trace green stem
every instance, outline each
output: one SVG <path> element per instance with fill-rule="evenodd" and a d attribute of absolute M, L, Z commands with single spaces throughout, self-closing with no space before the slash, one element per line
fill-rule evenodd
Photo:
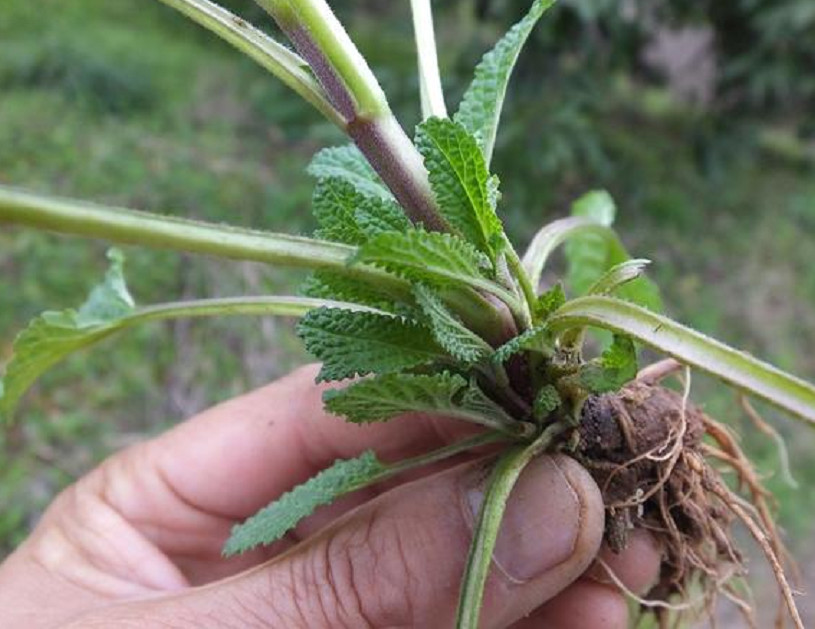
<path fill-rule="evenodd" d="M 532 324 L 537 297 L 535 290 L 523 265 L 515 249 L 512 245 L 508 238 L 504 235 L 506 247 L 506 259 L 510 270 L 517 281 L 520 287 L 524 297 L 525 303 L 523 310 L 524 319 L 522 329 L 525 329 Z"/>
<path fill-rule="evenodd" d="M 269 7 L 273 15 L 276 9 L 282 14 L 281 26 L 291 37 L 293 31 L 300 29 L 307 31 L 307 37 L 326 59 L 335 73 L 342 81 L 355 102 L 355 111 L 358 117 L 373 118 L 390 114 L 390 109 L 383 91 L 367 62 L 361 54 L 325 0 L 259 0 L 260 6 Z M 292 40 L 298 45 L 296 36 Z M 289 5 L 284 8 L 280 5 Z"/>
<path fill-rule="evenodd" d="M 522 263 L 531 286 L 535 287 L 539 285 L 542 272 L 550 256 L 556 248 L 574 236 L 589 234 L 597 234 L 609 242 L 618 243 L 618 238 L 612 229 L 592 219 L 583 217 L 570 217 L 554 221 L 541 228 L 533 239 L 523 257 Z"/>
<path fill-rule="evenodd" d="M 0 186 L 0 221 L 45 230 L 155 248 L 168 249 L 241 260 L 269 263 L 308 269 L 329 269 L 380 283 L 391 284 L 409 290 L 407 283 L 377 269 L 363 265 L 348 266 L 347 261 L 356 251 L 355 247 L 313 239 L 278 234 L 149 213 L 127 209 L 102 206 L 65 199 L 44 196 Z"/>
<path fill-rule="evenodd" d="M 548 328 L 556 333 L 587 326 L 594 326 L 620 334 L 624 334 L 687 365 L 700 369 L 740 389 L 751 393 L 815 426 L 815 385 L 794 376 L 665 317 L 626 301 L 605 296 L 586 296 L 569 301 L 549 317 L 547 324 Z"/>
<path fill-rule="evenodd" d="M 158 0 L 179 11 L 195 22 L 214 33 L 265 68 L 317 109 L 328 119 L 342 129 L 345 129 L 346 119 L 333 107 L 321 86 L 308 71 L 308 64 L 300 57 L 236 15 L 208 0 Z"/>
<path fill-rule="evenodd" d="M 379 269 L 362 264 L 349 266 L 347 262 L 357 250 L 353 247 L 336 243 L 207 223 L 119 208 L 114 208 L 40 195 L 0 186 L 0 222 L 121 243 L 201 254 L 233 259 L 266 263 L 313 270 L 326 269 L 377 287 L 397 300 L 410 303 L 412 299 L 411 283 Z M 465 288 L 444 290 L 441 297 L 473 330 L 491 340 L 502 324 L 502 319 L 492 306 L 474 290 Z"/>
<path fill-rule="evenodd" d="M 435 463 L 482 446 L 507 441 L 508 435 L 498 432 L 484 432 L 458 442 L 410 459 L 387 465 L 387 469 L 372 482 L 379 482 L 387 478 L 411 469 Z"/>
<path fill-rule="evenodd" d="M 484 590 L 492 560 L 492 556 L 505 510 L 512 490 L 523 471 L 530 461 L 543 452 L 565 428 L 559 424 L 553 424 L 543 431 L 531 445 L 513 447 L 502 454 L 496 463 L 487 484 L 487 489 L 480 511 L 465 570 L 458 607 L 456 628 L 461 629 L 478 629 Z"/>
<path fill-rule="evenodd" d="M 443 118 L 448 117 L 439 71 L 436 41 L 434 30 L 431 4 L 430 0 L 411 0 L 411 7 L 417 51 L 422 109 L 422 117 L 426 119 L 433 116 Z"/>
<path fill-rule="evenodd" d="M 140 322 L 186 317 L 193 318 L 215 316 L 261 316 L 268 315 L 298 317 L 302 316 L 312 309 L 323 307 L 372 312 L 381 312 L 376 309 L 353 303 L 323 299 L 289 296 L 246 296 L 248 297 L 218 298 L 183 301 L 147 306 L 139 309 L 123 318 L 122 321 L 134 320 Z"/>

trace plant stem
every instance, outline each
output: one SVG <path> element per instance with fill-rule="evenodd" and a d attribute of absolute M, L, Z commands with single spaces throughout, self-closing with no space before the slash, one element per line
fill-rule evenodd
<path fill-rule="evenodd" d="M 318 78 L 323 81 L 323 71 L 329 68 L 341 82 L 345 91 L 350 95 L 354 103 L 354 114 L 363 117 L 375 117 L 391 114 L 384 92 L 369 66 L 325 0 L 255 0 L 271 14 L 308 61 Z M 312 59 L 309 52 L 319 51 L 321 59 Z M 308 51 L 302 47 L 305 41 L 309 42 Z"/>
<path fill-rule="evenodd" d="M 537 296 L 535 290 L 517 253 L 508 238 L 504 235 L 506 246 L 506 258 L 509 268 L 521 289 L 524 297 L 523 320 L 520 322 L 522 330 L 531 326 L 533 319 L 533 314 L 537 300 Z"/>
<path fill-rule="evenodd" d="M 751 393 L 815 426 L 815 386 L 807 382 L 676 322 L 668 318 L 626 301 L 605 296 L 588 296 L 571 300 L 551 315 L 547 322 L 549 329 L 556 333 L 587 326 L 593 326 L 631 336 L 636 340 L 681 362 L 710 374 L 741 390 Z"/>
<path fill-rule="evenodd" d="M 348 265 L 348 260 L 357 252 L 354 247 L 336 243 L 207 223 L 119 208 L 114 208 L 35 194 L 0 186 L 0 222 L 129 244 L 201 254 L 233 259 L 274 264 L 314 270 L 326 269 L 377 287 L 395 299 L 409 303 L 412 299 L 412 289 L 409 282 L 374 267 L 362 264 Z M 503 320 L 487 300 L 471 288 L 443 290 L 440 297 L 474 330 L 489 340 L 494 340 Z"/>
<path fill-rule="evenodd" d="M 540 283 L 541 274 L 549 257 L 556 248 L 573 236 L 588 234 L 597 234 L 610 242 L 619 243 L 617 236 L 612 229 L 592 219 L 583 217 L 571 217 L 552 221 L 539 230 L 528 247 L 523 257 L 522 264 L 531 287 L 537 288 Z"/>
<path fill-rule="evenodd" d="M 420 154 L 397 121 L 392 115 L 372 119 L 356 118 L 348 124 L 347 132 L 392 192 L 411 220 L 431 231 L 449 231 L 448 227 L 441 215 L 431 188 L 427 172 Z"/>
<path fill-rule="evenodd" d="M 444 460 L 458 454 L 483 446 L 506 441 L 508 438 L 506 434 L 495 432 L 485 432 L 419 456 L 388 465 L 386 471 L 373 482 L 378 482 L 389 477 L 417 467 L 424 466 Z"/>
<path fill-rule="evenodd" d="M 412 222 L 423 224 L 428 230 L 448 231 L 432 192 L 422 157 L 391 112 L 384 94 L 368 65 L 324 0 L 256 0 L 276 21 L 308 63 L 331 101 L 344 117 L 347 123 L 344 129 L 389 188 Z"/>
<path fill-rule="evenodd" d="M 142 322 L 185 317 L 193 318 L 215 316 L 261 316 L 268 315 L 298 317 L 313 309 L 323 307 L 380 313 L 377 309 L 353 303 L 322 299 L 291 296 L 245 296 L 247 297 L 218 298 L 183 301 L 141 307 L 123 319 Z"/>
<path fill-rule="evenodd" d="M 448 117 L 439 71 L 436 41 L 434 30 L 431 4 L 430 0 L 411 0 L 411 6 L 418 60 L 422 109 L 422 115 L 424 119 L 434 116 L 444 118 Z"/>
<path fill-rule="evenodd" d="M 346 121 L 329 101 L 324 90 L 308 71 L 306 62 L 300 57 L 236 15 L 208 0 L 158 0 L 182 13 L 192 20 L 214 33 L 254 60 L 311 104 L 327 118 L 344 130 Z"/>
<path fill-rule="evenodd" d="M 178 250 L 244 260 L 285 264 L 294 267 L 339 269 L 345 267 L 347 259 L 355 253 L 355 248 L 345 245 L 192 220 L 39 195 L 0 186 L 0 221 L 52 231 L 158 248 Z M 371 271 L 359 266 L 363 273 Z"/>
<path fill-rule="evenodd" d="M 457 629 L 478 629 L 479 620 L 485 586 L 492 560 L 492 556 L 500 528 L 501 523 L 511 492 L 524 469 L 531 460 L 543 452 L 565 428 L 562 424 L 553 424 L 546 428 L 532 444 L 513 447 L 500 456 L 491 474 L 480 511 L 465 570 L 457 613 Z"/>

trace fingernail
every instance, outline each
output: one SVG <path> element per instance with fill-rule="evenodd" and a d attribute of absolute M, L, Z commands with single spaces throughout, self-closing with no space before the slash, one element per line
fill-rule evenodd
<path fill-rule="evenodd" d="M 539 457 L 529 464 L 520 477 L 510 496 L 494 551 L 492 560 L 510 580 L 521 583 L 534 579 L 567 560 L 574 552 L 580 524 L 580 505 L 579 498 L 555 460 L 549 457 Z M 476 472 L 465 495 L 471 523 L 476 522 L 484 496 L 488 475 L 481 470 Z"/>

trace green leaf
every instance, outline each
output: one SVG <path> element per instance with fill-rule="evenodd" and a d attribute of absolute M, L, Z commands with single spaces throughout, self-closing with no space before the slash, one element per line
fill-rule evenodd
<path fill-rule="evenodd" d="M 483 156 L 474 138 L 463 126 L 448 119 L 430 118 L 417 127 L 416 146 L 424 158 L 431 185 L 443 217 L 455 232 L 477 247 L 493 261 L 503 242 L 503 228 L 492 203 L 497 197 L 494 181 L 490 184 L 490 176 Z"/>
<path fill-rule="evenodd" d="M 224 556 L 230 556 L 250 550 L 258 546 L 269 544 L 279 539 L 296 526 L 299 521 L 310 515 L 320 506 L 329 504 L 340 496 L 361 488 L 380 478 L 387 470 L 387 466 L 380 462 L 373 451 L 368 450 L 357 458 L 337 461 L 331 466 L 279 498 L 243 523 L 234 527 L 223 551 Z"/>
<path fill-rule="evenodd" d="M 362 194 L 358 193 L 352 184 L 342 179 L 335 177 L 319 180 L 315 190 L 312 203 L 313 213 L 319 225 L 319 229 L 314 233 L 315 237 L 345 244 L 355 245 L 362 244 L 366 239 L 365 235 L 358 226 L 355 214 L 357 209 L 365 198 Z"/>
<path fill-rule="evenodd" d="M 496 284 L 487 279 L 489 261 L 471 245 L 465 241 L 451 234 L 436 232 L 427 232 L 420 229 L 412 229 L 403 233 L 387 232 L 373 238 L 361 247 L 351 263 L 367 263 L 386 270 L 414 282 L 423 282 L 436 286 L 445 286 L 465 284 L 490 291 L 501 290 Z"/>
<path fill-rule="evenodd" d="M 555 311 L 563 305 L 566 301 L 566 296 L 562 285 L 559 281 L 547 291 L 538 296 L 535 304 L 534 313 L 537 319 L 544 321 Z"/>
<path fill-rule="evenodd" d="M 340 178 L 352 184 L 359 193 L 367 196 L 393 201 L 393 195 L 356 146 L 352 145 L 347 145 L 340 147 L 332 147 L 323 149 L 316 154 L 307 168 L 307 172 L 318 179 L 333 177 Z"/>
<path fill-rule="evenodd" d="M 648 346 L 675 358 L 681 362 L 715 376 L 740 389 L 753 394 L 815 426 L 815 386 L 759 360 L 656 313 L 626 301 L 609 297 L 590 296 L 571 300 L 550 317 L 549 326 L 554 331 L 573 329 L 589 325 L 628 335 Z"/>
<path fill-rule="evenodd" d="M 349 181 L 336 177 L 329 177 L 318 182 L 313 199 L 313 213 L 320 227 L 315 233 L 315 237 L 345 244 L 358 245 L 366 242 L 368 238 L 384 232 L 395 231 L 404 232 L 413 225 L 396 202 L 377 197 L 370 197 L 360 193 Z"/>
<path fill-rule="evenodd" d="M 397 415 L 409 412 L 429 412 L 448 413 L 457 408 L 454 400 L 459 392 L 467 386 L 467 381 L 460 376 L 445 372 L 437 374 L 424 375 L 397 373 L 378 376 L 362 380 L 343 389 L 325 391 L 323 398 L 326 409 L 353 422 L 372 422 L 386 420 Z"/>
<path fill-rule="evenodd" d="M 568 265 L 567 282 L 575 295 L 585 295 L 612 268 L 630 260 L 630 256 L 617 237 L 608 238 L 598 233 L 579 233 L 568 241 L 565 251 Z M 616 207 L 610 195 L 604 191 L 594 191 L 586 194 L 573 204 L 572 212 L 575 217 L 588 218 L 608 228 L 612 225 L 616 215 Z M 630 281 L 616 291 L 616 295 L 656 311 L 661 310 L 662 306 L 659 290 L 653 282 L 643 276 Z"/>
<path fill-rule="evenodd" d="M 582 366 L 579 372 L 580 383 L 591 392 L 599 394 L 617 391 L 636 377 L 638 370 L 636 348 L 630 337 L 623 335 L 615 334 L 611 345 L 602 353 L 601 357 Z"/>
<path fill-rule="evenodd" d="M 363 423 L 384 421 L 398 415 L 410 412 L 434 413 L 473 423 L 516 436 L 528 435 L 531 427 L 514 419 L 501 407 L 485 395 L 474 382 L 468 383 L 462 376 L 443 372 L 430 375 L 398 373 L 386 374 L 361 380 L 343 389 L 325 391 L 323 398 L 326 409 L 353 422 Z"/>
<path fill-rule="evenodd" d="M 88 299 L 80 309 L 57 312 L 46 312 L 36 318 L 18 336 L 14 344 L 14 352 L 0 384 L 0 417 L 10 419 L 20 399 L 32 384 L 47 370 L 74 352 L 99 342 L 117 332 L 142 323 L 173 318 L 242 315 L 270 315 L 299 316 L 311 309 L 327 305 L 341 305 L 337 302 L 294 297 L 253 297 L 205 300 L 164 304 L 134 310 L 122 276 L 121 261 L 117 254 L 113 254 L 113 264 L 103 283 L 92 290 Z M 344 307 L 353 308 L 354 304 L 343 304 Z"/>
<path fill-rule="evenodd" d="M 447 310 L 442 301 L 432 289 L 422 285 L 415 285 L 414 292 L 418 304 L 426 316 L 435 339 L 453 358 L 466 365 L 471 365 L 480 361 L 492 353 L 492 348 L 482 339 L 463 325 L 459 319 Z"/>
<path fill-rule="evenodd" d="M 554 0 L 536 0 L 525 17 L 511 28 L 492 50 L 486 53 L 476 68 L 474 80 L 465 93 L 454 120 L 460 123 L 471 133 L 477 137 L 487 164 L 490 162 L 507 86 L 513 69 L 522 48 L 538 20 L 547 9 L 554 4 Z"/>
<path fill-rule="evenodd" d="M 317 381 L 338 380 L 370 373 L 388 373 L 425 365 L 446 358 L 446 353 L 435 341 L 429 329 L 401 317 L 331 308 L 321 308 L 310 312 L 298 323 L 297 331 L 310 353 L 323 362 Z"/>
<path fill-rule="evenodd" d="M 552 351 L 549 328 L 545 323 L 528 329 L 521 334 L 508 341 L 496 350 L 491 359 L 497 363 L 501 363 L 505 362 L 513 355 L 521 351 L 526 350 L 541 352 L 550 355 Z"/>
<path fill-rule="evenodd" d="M 377 285 L 360 281 L 332 271 L 320 270 L 309 275 L 300 287 L 300 293 L 308 297 L 344 301 L 368 306 L 392 313 L 405 313 L 413 306 L 412 299 L 408 302 L 383 290 Z"/>
<path fill-rule="evenodd" d="M 522 265 L 532 285 L 537 287 L 540 282 L 542 273 L 550 257 L 556 248 L 568 240 L 582 235 L 595 234 L 608 241 L 616 240 L 616 234 L 609 228 L 590 218 L 571 217 L 553 221 L 539 230 L 533 239 L 523 257 Z"/>
<path fill-rule="evenodd" d="M 645 259 L 632 259 L 620 263 L 613 266 L 605 273 L 588 289 L 587 294 L 592 295 L 604 295 L 611 294 L 618 291 L 626 284 L 642 276 L 645 269 L 652 261 Z"/>
<path fill-rule="evenodd" d="M 377 198 L 368 198 L 356 209 L 354 217 L 359 228 L 368 238 L 390 231 L 405 232 L 413 226 L 400 206 L 394 201 Z"/>
<path fill-rule="evenodd" d="M 44 313 L 32 321 L 26 329 L 17 336 L 13 348 L 13 356 L 6 369 L 0 393 L 0 416 L 10 417 L 23 394 L 42 373 L 71 353 L 106 337 L 117 329 L 119 320 L 134 311 L 134 302 L 125 283 L 123 271 L 124 259 L 120 251 L 113 249 L 107 254 L 112 263 L 102 283 L 92 289 L 87 300 L 79 309 Z"/>
<path fill-rule="evenodd" d="M 337 461 L 330 467 L 300 486 L 285 494 L 242 524 L 235 526 L 223 552 L 227 556 L 247 551 L 259 545 L 272 543 L 283 536 L 301 520 L 309 515 L 318 507 L 332 502 L 342 495 L 361 489 L 406 471 L 438 462 L 479 447 L 506 440 L 506 436 L 496 432 L 486 431 L 471 437 L 409 459 L 390 464 L 380 463 L 372 451 L 367 451 L 357 458 Z"/>
<path fill-rule="evenodd" d="M 542 421 L 562 404 L 562 400 L 555 386 L 551 384 L 547 384 L 539 390 L 533 403 L 533 415 L 538 421 Z"/>
<path fill-rule="evenodd" d="M 590 286 L 601 277 L 610 266 L 628 258 L 620 244 L 594 233 L 585 233 L 573 236 L 566 244 L 565 251 L 568 265 L 567 283 L 575 295 L 585 295 Z M 572 216 L 587 218 L 610 229 L 616 215 L 616 207 L 610 195 L 604 191 L 592 191 L 579 198 L 572 206 Z"/>

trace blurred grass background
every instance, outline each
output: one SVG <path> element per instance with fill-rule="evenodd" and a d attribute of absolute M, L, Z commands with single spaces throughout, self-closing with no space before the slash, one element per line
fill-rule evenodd
<path fill-rule="evenodd" d="M 503 216 L 514 241 L 523 246 L 542 222 L 564 215 L 574 197 L 592 187 L 608 187 L 619 205 L 618 228 L 632 253 L 655 260 L 651 271 L 662 287 L 670 315 L 809 379 L 815 378 L 815 74 L 815 5 L 809 0 L 740 0 L 728 3 L 682 1 L 562 0 L 534 36 L 513 83 L 494 164 L 503 184 Z M 0 182 L 51 193 L 292 233 L 308 233 L 311 186 L 302 169 L 317 148 L 343 142 L 338 132 L 268 75 L 208 34 L 156 2 L 92 0 L 5 0 L 0 11 Z M 21 540 L 54 493 L 114 449 L 159 430 L 215 402 L 275 378 L 306 359 L 287 320 L 225 319 L 153 324 L 123 335 L 102 349 L 73 357 L 46 377 L 27 398 L 17 426 L 0 434 L 0 558 Z M 105 269 L 104 245 L 3 227 L 0 233 L 0 362 L 8 358 L 15 333 L 38 311 L 76 306 Z M 741 419 L 730 392 L 699 376 L 693 394 L 714 415 L 737 426 L 778 500 L 782 523 L 797 554 L 815 555 L 811 515 L 815 510 L 815 436 L 769 409 L 762 409 L 787 438 L 799 490 L 780 480 L 776 448 Z M 291 292 L 301 275 L 279 269 L 128 248 L 128 277 L 139 303 L 208 296 Z M 373 65 L 406 128 L 418 122 L 418 102 L 408 4 L 338 1 L 333 3 Z M 457 102 L 479 57 L 527 7 L 527 0 L 460 0 L 439 5 L 437 28 L 449 105 Z M 227 5 L 259 23 L 271 27 L 252 2 L 234 0 Z"/>

